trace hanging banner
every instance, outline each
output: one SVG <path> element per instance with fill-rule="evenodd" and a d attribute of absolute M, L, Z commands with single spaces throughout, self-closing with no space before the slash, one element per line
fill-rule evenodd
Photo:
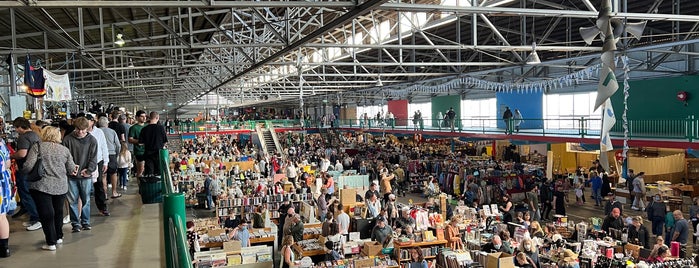
<path fill-rule="evenodd" d="M 58 75 L 48 71 L 44 69 L 44 72 L 46 79 L 45 83 L 46 93 L 43 100 L 50 101 L 65 101 L 72 100 L 71 90 L 69 76 L 68 74 Z"/>
<path fill-rule="evenodd" d="M 37 98 L 41 98 L 46 94 L 45 87 L 45 80 L 43 72 L 45 70 L 42 68 L 35 68 L 31 65 L 29 56 L 28 54 L 25 60 L 24 71 L 24 83 L 26 87 L 26 93 L 31 96 Z"/>

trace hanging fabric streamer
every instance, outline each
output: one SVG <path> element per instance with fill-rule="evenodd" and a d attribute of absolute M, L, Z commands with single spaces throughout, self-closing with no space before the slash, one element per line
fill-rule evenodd
<path fill-rule="evenodd" d="M 622 116 L 622 119 L 624 135 L 623 147 L 622 156 L 624 163 L 626 163 L 627 157 L 627 153 L 629 149 L 628 143 L 629 137 L 629 131 L 627 114 L 628 108 L 628 98 L 630 94 L 629 89 L 630 89 L 629 80 L 629 74 L 630 70 L 628 62 L 628 58 L 625 54 L 622 58 L 622 62 L 624 71 L 624 80 L 623 93 L 624 99 L 623 97 L 624 108 Z M 623 172 L 626 173 L 627 169 L 624 168 Z"/>

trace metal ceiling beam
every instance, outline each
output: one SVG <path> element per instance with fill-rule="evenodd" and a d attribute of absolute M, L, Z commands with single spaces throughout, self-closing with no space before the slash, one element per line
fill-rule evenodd
<path fill-rule="evenodd" d="M 121 87 L 125 94 L 129 95 L 135 100 L 140 103 L 139 99 L 132 95 L 125 89 L 123 89 L 123 84 L 119 82 L 117 78 L 113 75 L 104 70 L 104 66 L 102 66 L 93 58 L 88 55 L 90 54 L 83 55 L 79 53 L 76 55 L 81 59 L 83 63 L 96 69 L 96 71 L 106 78 L 112 81 L 113 84 Z M 61 44 L 64 46 L 73 48 L 78 49 L 79 44 L 76 43 L 67 39 L 61 35 L 51 31 L 51 28 L 40 20 L 33 19 L 33 22 L 36 27 L 45 31 L 51 36 L 53 41 Z M 25 10 L 21 9 L 17 9 L 16 12 L 24 17 L 28 21 L 32 21 L 33 16 Z"/>
<path fill-rule="evenodd" d="M 519 17 L 523 16 L 542 17 L 554 17 L 583 18 L 596 19 L 599 13 L 591 11 L 550 9 L 518 8 L 490 7 L 476 7 L 464 6 L 460 7 L 454 6 L 445 6 L 428 4 L 387 3 L 380 6 L 378 10 L 394 11 L 431 12 L 450 12 L 460 14 L 482 14 L 502 16 L 512 16 Z M 616 17 L 634 20 L 667 21 L 676 21 L 699 22 L 699 16 L 693 15 L 670 14 L 638 13 L 617 12 L 610 15 Z"/>
<path fill-rule="evenodd" d="M 308 48 L 338 48 L 349 49 L 353 48 L 360 49 L 401 49 L 432 50 L 436 49 L 445 50 L 474 50 L 497 51 L 518 51 L 523 52 L 532 51 L 532 45 L 460 45 L 456 44 L 452 45 L 412 45 L 408 44 L 404 45 L 394 44 L 345 44 L 323 43 L 309 43 L 302 46 Z M 118 52 L 147 51 L 157 51 L 173 49 L 191 49 L 195 50 L 200 49 L 235 48 L 258 47 L 283 47 L 284 43 L 265 43 L 243 44 L 222 43 L 220 44 L 196 44 L 188 46 L 184 45 L 156 46 L 141 46 L 113 48 L 88 47 L 82 50 L 87 53 L 100 52 Z M 557 46 L 537 45 L 536 50 L 541 51 L 574 52 L 601 52 L 603 48 L 592 46 Z M 65 48 L 55 49 L 37 49 L 21 48 L 11 49 L 0 49 L 0 54 L 8 54 L 13 52 L 50 53 L 65 53 L 78 52 L 78 49 Z"/>
<path fill-rule="evenodd" d="M 352 9 L 347 12 L 338 18 L 315 30 L 304 37 L 294 42 L 290 45 L 268 57 L 257 62 L 243 71 L 234 75 L 226 80 L 222 83 L 200 94 L 200 97 L 212 92 L 221 87 L 261 67 L 275 59 L 276 59 L 294 51 L 298 48 L 324 34 L 340 25 L 342 25 L 372 10 L 389 0 L 369 0 Z M 177 109 L 181 108 L 187 103 L 183 103 L 176 108 Z"/>
<path fill-rule="evenodd" d="M 168 8 L 237 8 L 243 9 L 252 8 L 275 7 L 313 7 L 332 8 L 336 9 L 341 8 L 350 8 L 355 6 L 354 1 L 217 1 L 119 1 L 112 1 L 108 0 L 100 1 L 64 1 L 42 0 L 31 0 L 29 1 L 0 1 L 0 6 L 16 8 L 74 8 L 78 7 L 87 8 L 107 7 L 116 8 L 122 8 L 126 7 L 133 8 L 147 8 L 151 7 Z"/>

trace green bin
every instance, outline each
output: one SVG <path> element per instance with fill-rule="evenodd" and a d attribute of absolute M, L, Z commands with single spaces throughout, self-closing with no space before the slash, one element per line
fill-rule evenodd
<path fill-rule="evenodd" d="M 162 203 L 162 185 L 161 181 L 159 177 L 140 177 L 139 180 L 139 194 L 141 195 L 142 203 L 147 204 Z"/>

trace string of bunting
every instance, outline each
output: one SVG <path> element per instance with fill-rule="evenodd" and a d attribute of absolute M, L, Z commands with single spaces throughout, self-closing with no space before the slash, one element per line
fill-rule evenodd
<path fill-rule="evenodd" d="M 503 92 L 532 93 L 560 89 L 560 88 L 569 87 L 581 82 L 591 80 L 599 76 L 599 71 L 602 64 L 596 64 L 557 78 L 532 82 L 497 82 L 480 79 L 464 75 L 456 77 L 442 83 L 436 84 L 427 84 L 431 82 L 411 85 L 400 89 L 388 88 L 384 87 L 381 91 L 389 97 L 406 97 L 410 92 L 433 93 L 448 93 L 453 90 L 473 87 L 490 91 Z"/>

